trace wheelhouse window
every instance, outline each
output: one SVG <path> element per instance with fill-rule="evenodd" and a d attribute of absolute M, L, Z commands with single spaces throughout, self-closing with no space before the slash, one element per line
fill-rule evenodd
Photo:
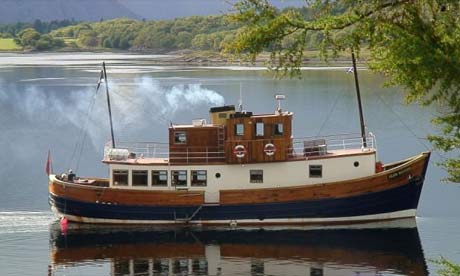
<path fill-rule="evenodd" d="M 284 133 L 284 127 L 282 123 L 276 123 L 274 126 L 274 134 L 277 135 L 283 135 Z"/>
<path fill-rule="evenodd" d="M 128 177 L 129 173 L 128 170 L 113 170 L 113 178 L 112 176 L 113 181 L 113 185 L 120 186 L 127 186 L 128 184 Z"/>
<path fill-rule="evenodd" d="M 322 176 L 322 165 L 310 165 L 309 168 L 309 176 L 313 178 L 321 178 Z"/>
<path fill-rule="evenodd" d="M 250 183 L 263 183 L 263 170 L 250 170 Z"/>
<path fill-rule="evenodd" d="M 187 142 L 187 133 L 183 131 L 174 132 L 174 143 L 177 144 L 186 144 Z"/>
<path fill-rule="evenodd" d="M 132 173 L 132 185 L 135 186 L 148 186 L 148 171 L 146 170 L 133 170 Z"/>
<path fill-rule="evenodd" d="M 172 171 L 172 186 L 187 186 L 187 171 L 185 170 L 180 170 L 176 171 Z"/>
<path fill-rule="evenodd" d="M 191 186 L 206 186 L 207 184 L 207 171 L 205 170 L 192 170 L 191 173 Z"/>
<path fill-rule="evenodd" d="M 238 136 L 243 136 L 244 134 L 244 124 L 235 124 L 235 135 Z"/>
<path fill-rule="evenodd" d="M 256 125 L 256 136 L 264 136 L 264 123 L 262 122 L 257 122 Z"/>
<path fill-rule="evenodd" d="M 152 186 L 167 186 L 168 176 L 168 174 L 166 170 L 155 170 L 153 171 L 152 172 Z"/>

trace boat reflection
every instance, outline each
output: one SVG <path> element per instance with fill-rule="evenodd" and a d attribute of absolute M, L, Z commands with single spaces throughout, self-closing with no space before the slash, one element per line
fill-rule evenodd
<path fill-rule="evenodd" d="M 105 262 L 109 262 L 110 270 L 106 274 L 115 275 L 214 275 L 341 275 L 428 275 L 427 269 L 418 233 L 414 219 L 383 223 L 358 225 L 345 229 L 317 229 L 304 227 L 288 228 L 273 227 L 255 228 L 168 228 L 139 226 L 121 227 L 71 224 L 65 235 L 62 234 L 58 224 L 52 225 L 50 230 L 51 256 L 50 272 L 61 266 L 70 267 Z"/>

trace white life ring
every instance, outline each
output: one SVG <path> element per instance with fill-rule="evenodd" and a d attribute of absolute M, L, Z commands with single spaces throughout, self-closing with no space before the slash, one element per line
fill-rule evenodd
<path fill-rule="evenodd" d="M 274 144 L 270 143 L 269 143 L 265 145 L 264 150 L 265 154 L 268 156 L 273 156 L 275 154 L 276 150 L 276 148 Z"/>
<path fill-rule="evenodd" d="M 235 145 L 233 152 L 237 158 L 243 158 L 246 154 L 247 153 L 246 148 L 242 145 L 237 145 L 236 147 Z"/>

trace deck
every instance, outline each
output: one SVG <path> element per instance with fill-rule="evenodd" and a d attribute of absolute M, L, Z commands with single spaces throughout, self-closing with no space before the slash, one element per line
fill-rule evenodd
<path fill-rule="evenodd" d="M 116 150 L 122 150 L 123 156 L 115 156 L 111 155 L 112 145 L 110 142 L 105 145 L 103 162 L 109 164 L 155 165 L 188 164 L 207 164 L 212 165 L 223 164 L 227 164 L 224 150 L 213 147 L 189 147 L 186 151 L 180 152 L 170 152 L 168 143 L 142 142 L 118 142 Z M 334 158 L 354 155 L 371 154 L 375 153 L 375 138 L 371 132 L 364 142 L 363 139 L 355 134 L 349 134 L 319 137 L 308 137 L 292 139 L 292 146 L 286 149 L 286 153 L 287 157 L 286 161 L 293 161 Z"/>

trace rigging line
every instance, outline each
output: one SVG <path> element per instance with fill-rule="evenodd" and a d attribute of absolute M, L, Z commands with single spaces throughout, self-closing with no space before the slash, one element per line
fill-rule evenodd
<path fill-rule="evenodd" d="M 87 134 L 87 127 L 89 123 L 90 119 L 90 113 L 94 106 L 99 88 L 99 86 L 98 86 L 88 107 L 85 117 L 86 118 L 85 122 L 80 130 L 80 134 L 78 136 L 77 142 L 75 146 L 74 150 L 69 161 L 69 168 L 74 157 L 76 158 L 77 151 L 80 150 L 77 160 L 76 164 L 76 171 L 78 171 L 80 159 L 82 154 Z"/>
<path fill-rule="evenodd" d="M 433 150 L 424 143 L 422 142 L 423 138 L 418 137 L 417 135 L 402 119 L 391 107 L 388 103 L 386 103 L 380 93 L 377 93 L 378 97 L 380 100 L 388 110 L 390 110 L 400 122 L 416 139 L 426 150 L 431 151 Z M 436 151 L 435 151 L 439 157 L 444 158 Z"/>
<path fill-rule="evenodd" d="M 70 167 L 72 162 L 73 161 L 80 146 L 80 142 L 82 138 L 86 128 L 86 124 L 88 120 L 88 117 L 93 105 L 96 98 L 97 91 L 96 89 L 96 94 L 94 94 L 93 98 L 90 103 L 89 102 L 88 108 L 85 114 L 87 120 L 80 129 L 80 131 L 77 137 L 77 141 L 70 157 L 68 165 L 70 165 L 67 167 Z"/>
<path fill-rule="evenodd" d="M 336 99 L 335 100 L 331 108 L 321 126 L 318 131 L 316 136 L 318 137 L 322 131 L 325 126 L 327 122 L 330 118 L 336 106 L 341 95 L 341 93 L 337 93 Z M 343 89 L 342 91 L 344 91 Z"/>

